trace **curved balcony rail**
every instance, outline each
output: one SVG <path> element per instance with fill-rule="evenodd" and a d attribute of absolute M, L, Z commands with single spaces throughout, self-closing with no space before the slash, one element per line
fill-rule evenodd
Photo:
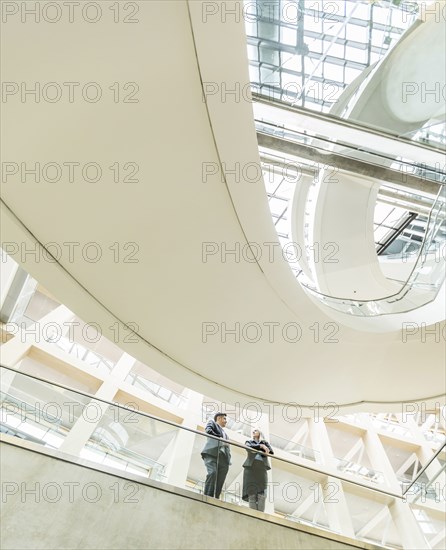
<path fill-rule="evenodd" d="M 314 281 L 309 283 L 301 282 L 311 295 L 317 298 L 324 304 L 338 311 L 358 316 L 375 316 L 407 312 L 425 305 L 434 301 L 445 279 L 445 265 L 444 256 L 446 249 L 446 241 L 442 241 L 441 254 L 437 253 L 438 246 L 434 245 L 436 252 L 431 253 L 434 241 L 438 242 L 437 238 L 440 228 L 444 226 L 446 218 L 445 188 L 441 187 L 429 213 L 424 237 L 419 249 L 415 262 L 407 279 L 397 293 L 373 300 L 354 300 L 350 298 L 333 297 L 319 292 Z"/>
<path fill-rule="evenodd" d="M 127 472 L 145 479 L 156 479 L 177 487 L 195 492 L 202 492 L 206 473 L 201 453 L 208 441 L 213 440 L 218 449 L 226 449 L 221 453 L 217 451 L 218 461 L 230 450 L 231 463 L 222 488 L 223 500 L 239 505 L 241 511 L 248 506 L 243 489 L 244 462 L 252 450 L 235 441 L 223 440 L 116 403 L 112 403 L 18 371 L 8 367 L 2 367 L 3 399 L 3 431 L 9 434 L 27 438 L 44 446 L 50 446 L 44 435 L 50 427 L 62 438 L 57 450 L 116 469 L 117 476 Z M 388 547 L 401 548 L 403 537 L 401 530 L 408 527 L 397 520 L 399 507 L 410 507 L 410 503 L 403 500 L 403 495 L 365 479 L 359 482 L 344 471 L 342 476 L 336 468 L 307 467 L 273 454 L 267 457 L 271 468 L 268 472 L 265 499 L 265 513 L 325 530 L 328 537 L 332 533 Z M 64 413 L 51 416 L 40 414 L 29 415 L 29 403 L 21 403 L 14 391 L 29 386 L 31 382 L 35 391 L 40 387 L 42 397 L 37 396 L 34 409 L 42 411 L 43 396 L 51 396 L 54 409 L 63 408 L 67 401 L 67 395 L 71 395 L 71 402 L 83 403 L 83 409 L 78 411 L 76 423 L 83 423 L 82 430 L 72 430 L 65 420 Z M 423 511 L 423 524 L 429 523 L 429 534 L 424 534 L 426 545 L 430 549 L 429 541 L 442 535 L 443 522 L 438 520 L 438 508 L 434 513 L 418 500 L 413 512 Z M 377 513 L 388 517 L 389 526 L 385 529 L 374 530 Z M 14 423 L 19 416 L 28 426 L 14 434 Z M 214 491 L 215 487 L 208 483 L 207 495 Z M 362 510 L 360 517 L 356 512 L 358 504 Z M 83 438 L 79 439 L 79 432 L 83 431 Z M 442 498 L 440 494 L 436 494 L 436 499 Z"/>
<path fill-rule="evenodd" d="M 317 282 L 301 271 L 297 273 L 296 277 L 300 284 L 314 297 L 327 306 L 338 311 L 357 316 L 375 316 L 407 312 L 427 304 L 434 300 L 445 279 L 446 235 L 446 210 L 445 206 L 446 196 L 446 189 L 444 184 L 439 184 L 444 174 L 434 173 L 433 179 L 437 194 L 428 212 L 424 233 L 415 249 L 411 254 L 398 258 L 404 262 L 410 261 L 412 267 L 406 280 L 401 282 L 401 286 L 397 293 L 372 300 L 359 300 L 349 297 L 338 297 L 325 294 L 319 291 Z M 413 169 L 411 165 L 404 168 L 406 172 Z M 377 165 L 381 165 L 384 159 L 380 159 Z M 342 157 L 346 154 L 343 150 Z"/>
<path fill-rule="evenodd" d="M 300 458 L 312 461 L 318 463 L 322 462 L 320 453 L 316 450 L 311 448 L 286 439 L 282 437 L 277 435 L 271 434 L 270 441 L 274 448 L 281 449 L 294 456 L 297 458 Z"/>
<path fill-rule="evenodd" d="M 274 103 L 256 95 L 254 105 L 257 110 L 256 125 L 260 137 L 267 135 L 279 135 L 281 139 L 277 142 L 262 138 L 259 143 L 269 151 L 273 150 L 292 157 L 302 155 L 308 159 L 319 158 L 319 153 L 325 153 L 326 161 L 317 161 L 331 164 L 331 157 L 336 159 L 336 166 L 345 164 L 344 159 L 348 161 L 344 170 L 373 176 L 374 170 L 381 170 L 380 179 L 403 183 L 409 174 L 418 174 L 422 168 L 429 175 L 416 176 L 411 185 L 413 189 L 426 187 L 425 191 L 435 198 L 429 209 L 424 206 L 426 220 L 424 233 L 419 235 L 418 246 L 410 255 L 399 258 L 402 262 L 409 261 L 410 271 L 405 281 L 399 281 L 401 286 L 396 293 L 372 300 L 358 300 L 353 297 L 332 296 L 321 292 L 314 275 L 296 269 L 297 265 L 290 264 L 300 284 L 316 299 L 332 309 L 355 316 L 371 317 L 411 311 L 434 301 L 445 279 L 446 235 L 446 174 L 439 167 L 445 156 L 441 151 L 413 144 L 398 137 L 396 142 L 389 139 L 389 135 L 384 132 L 375 130 L 368 134 L 369 142 L 375 135 L 373 150 L 368 146 L 354 145 L 353 138 L 355 131 L 358 139 L 362 131 L 356 125 L 348 121 L 341 121 L 333 126 L 324 115 L 318 115 L 318 126 L 309 132 L 301 130 L 303 121 L 307 120 L 301 110 L 287 106 L 280 102 Z M 286 124 L 278 125 L 274 120 L 286 120 Z M 311 190 L 315 185 L 314 181 L 307 198 L 311 201 Z M 428 159 L 427 164 L 422 163 L 423 156 Z"/>
<path fill-rule="evenodd" d="M 335 457 L 335 461 L 337 466 L 337 470 L 344 473 L 352 474 L 365 480 L 372 483 L 381 484 L 385 484 L 385 479 L 383 473 L 374 469 L 365 466 L 351 461 Z"/>

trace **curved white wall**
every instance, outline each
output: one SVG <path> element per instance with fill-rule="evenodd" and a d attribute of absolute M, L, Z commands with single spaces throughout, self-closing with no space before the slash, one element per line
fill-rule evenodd
<path fill-rule="evenodd" d="M 10 139 L 4 146 L 5 162 L 96 161 L 106 168 L 116 162 L 138 162 L 140 183 L 116 184 L 109 179 L 93 185 L 84 181 L 24 183 L 12 176 L 2 187 L 2 239 L 20 246 L 53 242 L 98 242 L 104 252 L 100 262 L 72 261 L 66 253 L 55 263 L 13 254 L 18 261 L 59 299 L 86 321 L 100 323 L 104 334 L 116 342 L 115 322 L 132 323 L 138 333 L 130 342 L 123 327 L 119 343 L 125 350 L 172 379 L 221 399 L 296 402 L 306 406 L 334 401 L 342 405 L 378 400 L 388 408 L 402 400 L 423 399 L 440 395 L 444 376 L 444 347 L 431 338 L 423 345 L 418 334 L 404 340 L 400 330 L 381 334 L 360 332 L 342 322 L 337 325 L 298 286 L 285 260 L 277 253 L 271 262 L 266 252 L 258 262 L 222 260 L 219 253 L 202 260 L 202 243 L 225 243 L 232 249 L 235 243 L 278 243 L 262 181 L 238 180 L 228 172 L 235 164 L 260 163 L 250 103 L 230 96 L 225 103 L 217 93 L 203 102 L 203 83 L 249 83 L 243 22 L 216 16 L 204 22 L 201 2 L 140 2 L 139 25 L 119 25 L 107 20 L 98 25 L 27 25 L 11 20 L 4 30 L 4 40 L 9 46 L 4 55 L 3 71 L 6 81 L 95 81 L 110 85 L 116 82 L 139 82 L 139 104 L 116 104 L 110 95 L 96 105 L 84 102 L 24 103 L 14 98 L 4 104 L 4 123 Z M 138 243 L 137 263 L 115 262 L 109 246 Z M 239 323 L 240 342 L 233 334 L 223 338 L 222 322 L 232 329 Z M 203 183 L 203 163 L 212 163 L 218 170 Z M 262 330 L 257 343 L 245 327 L 256 325 Z M 203 340 L 203 326 L 219 331 Z M 299 327 L 301 337 L 293 342 L 295 333 L 285 327 Z"/>

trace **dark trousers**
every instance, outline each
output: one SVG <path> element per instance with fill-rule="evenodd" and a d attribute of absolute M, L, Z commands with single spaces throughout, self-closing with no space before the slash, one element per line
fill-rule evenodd
<path fill-rule="evenodd" d="M 228 474 L 229 464 L 227 458 L 220 453 L 217 465 L 217 457 L 209 455 L 203 455 L 202 457 L 207 470 L 207 476 L 205 481 L 204 492 L 205 495 L 219 498 L 221 493 L 222 488 L 226 478 L 227 472 Z"/>

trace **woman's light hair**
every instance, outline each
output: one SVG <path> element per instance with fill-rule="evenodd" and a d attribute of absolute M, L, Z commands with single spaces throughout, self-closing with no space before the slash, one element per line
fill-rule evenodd
<path fill-rule="evenodd" d="M 256 431 L 259 432 L 259 438 L 262 439 L 264 438 L 264 436 L 261 430 L 259 430 L 261 429 L 256 427 L 252 429 L 252 432 Z"/>

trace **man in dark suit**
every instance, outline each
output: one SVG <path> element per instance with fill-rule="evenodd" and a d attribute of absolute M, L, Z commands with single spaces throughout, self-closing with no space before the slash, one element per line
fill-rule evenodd
<path fill-rule="evenodd" d="M 205 495 L 219 498 L 231 461 L 231 454 L 229 444 L 213 438 L 207 438 L 206 444 L 201 453 L 207 472 L 204 490 Z M 225 440 L 229 439 L 223 428 L 226 426 L 227 420 L 226 414 L 218 411 L 214 416 L 214 420 L 209 420 L 206 425 L 205 429 L 206 433 Z"/>

